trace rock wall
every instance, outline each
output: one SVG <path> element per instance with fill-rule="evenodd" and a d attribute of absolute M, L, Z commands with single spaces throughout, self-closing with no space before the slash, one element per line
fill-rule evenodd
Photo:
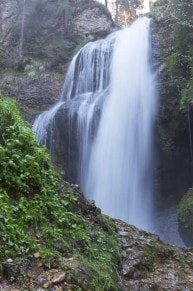
<path fill-rule="evenodd" d="M 0 42 L 1 52 L 5 52 L 4 57 L 11 57 L 6 64 L 12 66 L 12 62 L 18 65 L 18 57 L 22 49 L 24 57 L 33 57 L 42 59 L 46 59 L 54 65 L 67 61 L 72 58 L 72 54 L 78 45 L 87 41 L 88 34 L 96 34 L 105 35 L 112 31 L 114 24 L 110 14 L 106 8 L 99 3 L 92 0 L 88 2 L 83 0 L 75 1 L 76 0 L 66 1 L 59 0 L 55 1 L 49 0 L 39 1 L 35 0 L 29 1 L 15 0 L 1 1 L 0 6 Z"/>
<path fill-rule="evenodd" d="M 176 21 L 172 16 L 170 2 L 170 0 L 158 0 L 153 8 L 152 12 L 154 20 L 154 33 L 158 36 L 160 49 L 160 69 L 158 78 L 159 82 L 159 93 L 160 97 L 159 114 L 157 121 L 156 132 L 156 146 L 157 150 L 156 154 L 157 158 L 156 183 L 155 187 L 158 194 L 157 199 L 161 201 L 165 204 L 165 200 L 169 197 L 177 201 L 186 192 L 187 188 L 191 186 L 192 182 L 192 171 L 189 135 L 189 118 L 187 110 L 180 110 L 180 98 L 177 86 L 171 81 L 171 77 L 169 73 L 167 59 L 174 53 L 176 44 L 174 34 L 176 25 Z"/>
<path fill-rule="evenodd" d="M 67 68 L 72 57 L 83 44 L 99 37 L 104 36 L 113 31 L 115 27 L 110 14 L 106 8 L 98 2 L 81 0 L 77 1 L 47 0 L 36 1 L 38 0 L 27 1 L 3 0 L 0 4 L 0 92 L 4 95 L 17 99 L 22 107 L 26 118 L 31 120 L 32 117 L 39 112 L 47 109 L 59 99 Z"/>

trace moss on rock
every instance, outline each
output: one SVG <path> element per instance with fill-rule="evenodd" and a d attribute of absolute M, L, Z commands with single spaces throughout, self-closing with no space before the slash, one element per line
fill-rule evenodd
<path fill-rule="evenodd" d="M 183 239 L 188 246 L 192 246 L 193 240 L 193 188 L 190 188 L 186 194 L 181 200 L 178 206 L 177 215 L 178 219 L 179 229 L 181 235 Z"/>

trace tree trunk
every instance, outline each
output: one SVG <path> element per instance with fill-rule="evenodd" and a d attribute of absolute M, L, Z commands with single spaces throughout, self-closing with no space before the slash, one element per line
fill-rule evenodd
<path fill-rule="evenodd" d="M 21 30 L 20 36 L 19 47 L 19 59 L 21 60 L 23 57 L 23 43 L 24 35 L 25 19 L 26 4 L 26 0 L 23 0 L 23 4 L 22 15 Z"/>
<path fill-rule="evenodd" d="M 115 22 L 118 23 L 118 0 L 116 0 L 115 5 L 116 5 L 115 8 L 116 6 L 115 10 L 116 8 L 115 13 Z"/>

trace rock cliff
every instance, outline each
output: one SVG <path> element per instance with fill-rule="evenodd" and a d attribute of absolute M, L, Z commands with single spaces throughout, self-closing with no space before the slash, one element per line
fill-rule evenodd
<path fill-rule="evenodd" d="M 32 2 L 21 1 L 1 1 L 0 6 L 0 62 L 1 66 L 0 73 L 0 90 L 3 94 L 17 99 L 24 110 L 25 116 L 29 119 L 34 115 L 41 111 L 47 109 L 59 99 L 64 77 L 70 60 L 80 47 L 87 42 L 106 35 L 114 30 L 115 26 L 113 22 L 110 14 L 106 8 L 98 2 L 81 0 L 77 1 L 65 1 L 58 0 L 54 2 L 50 0 L 40 1 L 33 0 Z"/>
<path fill-rule="evenodd" d="M 180 110 L 180 100 L 178 84 L 176 84 L 174 80 L 176 76 L 176 72 L 173 72 L 173 79 L 170 71 L 170 60 L 175 52 L 176 50 L 176 45 L 175 32 L 177 23 L 172 14 L 171 5 L 171 1 L 167 0 L 159 0 L 156 3 L 152 11 L 154 22 L 154 30 L 159 42 L 160 52 L 160 69 L 158 78 L 159 86 L 160 103 L 159 108 L 159 114 L 157 122 L 156 135 L 157 155 L 158 159 L 157 174 L 157 189 L 161 196 L 166 198 L 171 197 L 177 201 L 186 192 L 187 188 L 191 186 L 192 182 L 192 177 L 191 154 L 189 145 L 190 143 L 189 118 L 187 109 Z"/>

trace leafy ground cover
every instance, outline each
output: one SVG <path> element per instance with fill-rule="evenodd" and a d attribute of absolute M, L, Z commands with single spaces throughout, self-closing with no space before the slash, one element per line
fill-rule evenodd
<path fill-rule="evenodd" d="M 65 269 L 69 267 L 64 262 L 66 258 L 75 257 L 90 273 L 90 288 L 94 290 L 101 290 L 116 289 L 116 276 L 119 266 L 119 246 L 114 228 L 108 218 L 101 215 L 99 210 L 90 202 L 85 200 L 81 193 L 66 182 L 62 182 L 57 174 L 54 170 L 45 147 L 41 147 L 37 144 L 29 126 L 21 117 L 16 105 L 13 101 L 0 97 L 0 234 L 0 261 L 2 265 L 8 260 L 13 260 L 20 267 L 27 261 L 29 265 L 33 265 L 35 259 L 40 258 L 48 268 L 57 267 Z"/>

